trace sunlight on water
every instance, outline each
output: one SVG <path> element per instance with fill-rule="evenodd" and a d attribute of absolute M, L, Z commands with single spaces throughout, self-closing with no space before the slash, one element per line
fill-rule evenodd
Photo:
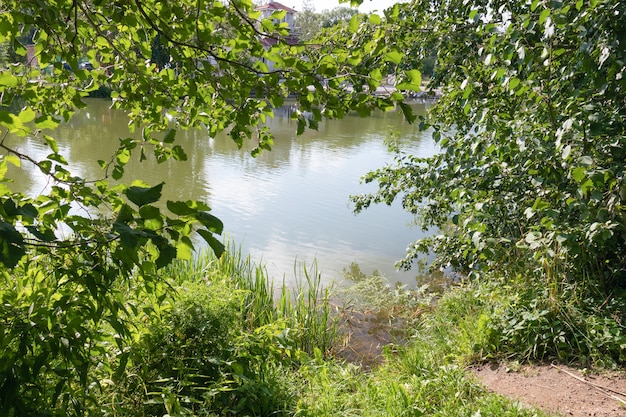
<path fill-rule="evenodd" d="M 178 132 L 177 139 L 190 158 L 185 162 L 169 161 L 160 165 L 150 161 L 139 163 L 138 151 L 126 169 L 125 181 L 140 179 L 152 185 L 165 180 L 164 198 L 178 200 L 198 199 L 207 202 L 212 208 L 214 214 L 224 221 L 225 233 L 256 260 L 263 260 L 274 279 L 292 278 L 295 260 L 310 265 L 315 258 L 326 282 L 341 277 L 343 269 L 355 261 L 367 274 L 377 268 L 392 281 L 415 285 L 416 272 L 396 272 L 393 263 L 404 256 L 407 245 L 420 236 L 421 232 L 410 227 L 413 218 L 398 206 L 376 206 L 357 216 L 353 214 L 348 196 L 375 190 L 374 186 L 360 184 L 360 176 L 393 160 L 384 142 L 391 129 L 414 155 L 429 156 L 437 150 L 429 135 L 420 133 L 416 126 L 408 125 L 398 113 L 380 113 L 365 119 L 354 116 L 321 123 L 318 131 L 308 131 L 299 137 L 295 135 L 296 125 L 289 117 L 289 108 L 280 112 L 268 123 L 276 138 L 273 150 L 252 159 L 248 149 L 241 150 L 227 137 L 209 138 L 206 132 L 198 130 Z M 125 116 L 108 108 L 108 101 L 94 100 L 67 125 L 61 126 L 54 134 L 58 138 L 60 151 L 70 162 L 78 174 L 94 179 L 104 176 L 96 161 L 110 159 L 121 137 L 130 137 Z M 25 166 L 10 173 L 17 178 L 14 187 L 31 195 L 43 193 L 49 185 L 45 177 L 36 175 Z M 32 139 L 14 138 L 22 152 L 41 157 L 49 153 L 45 146 Z M 424 110 L 422 105 L 415 108 L 418 112 Z"/>

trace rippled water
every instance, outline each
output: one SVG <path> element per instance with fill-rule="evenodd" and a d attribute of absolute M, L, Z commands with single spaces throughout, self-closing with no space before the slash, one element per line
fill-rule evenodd
<path fill-rule="evenodd" d="M 404 256 L 406 246 L 422 234 L 410 225 L 413 219 L 397 205 L 372 207 L 362 214 L 354 215 L 349 200 L 350 195 L 374 190 L 373 186 L 360 184 L 360 177 L 370 170 L 381 167 L 392 160 L 384 141 L 392 130 L 397 132 L 399 139 L 415 154 L 426 156 L 435 153 L 435 146 L 428 134 L 420 133 L 416 126 L 407 124 L 399 113 L 379 113 L 368 118 L 354 116 L 322 123 L 317 131 L 308 131 L 296 137 L 296 123 L 289 119 L 290 107 L 280 109 L 268 123 L 276 138 L 274 149 L 256 158 L 251 157 L 248 149 L 239 150 L 228 137 L 209 138 L 205 130 L 180 131 L 176 138 L 188 154 L 188 161 L 157 164 L 150 160 L 139 163 L 138 151 L 126 170 L 125 180 L 141 179 L 153 185 L 165 180 L 164 198 L 180 200 L 194 199 L 206 201 L 212 208 L 213 213 L 224 221 L 226 233 L 256 260 L 263 260 L 273 277 L 292 279 L 295 262 L 310 264 L 315 258 L 325 280 L 340 278 L 344 269 L 355 261 L 366 274 L 377 268 L 393 282 L 399 281 L 413 286 L 416 272 L 396 272 L 393 263 Z M 60 151 L 71 163 L 78 173 L 89 178 L 98 178 L 103 175 L 96 160 L 109 160 L 120 137 L 128 137 L 127 120 L 123 114 L 108 108 L 109 101 L 93 100 L 66 125 L 60 127 L 54 134 L 58 139 Z M 36 175 L 26 166 L 14 173 L 18 188 L 32 195 L 42 192 L 47 187 L 47 179 Z M 43 156 L 49 152 L 40 142 L 29 138 L 12 138 L 13 144 L 31 155 Z M 424 109 L 424 104 L 415 106 L 418 113 Z"/>

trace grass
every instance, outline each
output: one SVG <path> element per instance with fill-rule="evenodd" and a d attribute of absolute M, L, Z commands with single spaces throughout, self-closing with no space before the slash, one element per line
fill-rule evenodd
<path fill-rule="evenodd" d="M 579 292 L 574 298 L 565 286 L 543 290 L 525 280 L 504 283 L 493 278 L 450 287 L 440 294 L 429 293 L 424 286 L 417 289 L 392 286 L 379 274 L 366 275 L 354 264 L 346 272 L 354 281 L 348 288 L 324 287 L 315 264 L 298 270 L 291 286 L 282 281 L 277 287 L 263 267 L 255 264 L 234 246 L 219 260 L 210 253 L 201 253 L 192 261 L 176 262 L 163 271 L 162 289 L 152 297 L 128 299 L 136 328 L 131 345 L 119 350 L 116 344 L 102 357 L 102 385 L 94 390 L 93 415 L 248 416 L 543 416 L 538 410 L 521 409 L 520 405 L 485 391 L 466 370 L 469 364 L 494 359 L 538 360 L 549 358 L 584 358 L 595 363 L 620 363 L 620 343 L 625 343 L 622 324 L 610 317 L 623 311 L 624 303 L 613 301 L 605 303 L 602 312 L 589 310 Z M 346 329 L 347 318 L 357 311 L 373 332 L 383 327 L 389 336 L 383 349 L 376 352 L 377 360 L 366 363 L 346 360 L 341 347 L 357 348 Z M 566 345 L 559 344 L 562 333 L 567 332 Z"/>
<path fill-rule="evenodd" d="M 219 260 L 205 252 L 192 262 L 177 262 L 167 270 L 171 285 L 177 290 L 166 313 L 149 325 L 140 347 L 132 373 L 139 376 L 144 369 L 143 384 L 151 391 L 143 401 L 151 407 L 132 408 L 134 414 L 154 415 L 166 412 L 171 415 L 393 416 L 452 415 L 536 415 L 534 411 L 521 410 L 518 405 L 486 392 L 464 372 L 464 360 L 470 360 L 473 344 L 470 323 L 459 326 L 459 332 L 438 331 L 438 321 L 474 312 L 456 310 L 465 304 L 463 299 L 448 301 L 444 296 L 441 309 L 432 310 L 431 296 L 425 292 L 391 287 L 377 273 L 370 277 L 361 274 L 353 289 L 341 292 L 320 285 L 321 277 L 315 266 L 300 269 L 291 288 L 284 282 L 276 290 L 263 267 L 256 265 L 232 246 L 230 251 Z M 389 325 L 408 328 L 381 353 L 384 359 L 380 365 L 367 368 L 339 359 L 335 354 L 341 342 L 337 326 L 341 314 L 347 314 L 347 308 L 361 308 L 370 312 L 387 312 L 386 319 Z M 338 293 L 347 301 L 340 309 L 330 301 L 336 299 Z M 168 357 L 168 363 L 149 361 L 155 357 Z M 196 359 L 203 356 L 213 357 L 207 365 Z M 121 402 L 131 395 L 118 395 Z"/>

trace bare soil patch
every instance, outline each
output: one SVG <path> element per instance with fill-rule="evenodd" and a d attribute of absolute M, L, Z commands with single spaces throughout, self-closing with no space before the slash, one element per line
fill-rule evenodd
<path fill-rule="evenodd" d="M 471 369 L 472 373 L 491 391 L 518 401 L 527 406 L 533 406 L 559 416 L 589 417 L 626 417 L 626 368 L 621 372 L 609 372 L 595 373 L 562 365 L 543 365 L 523 366 L 518 369 L 512 370 L 505 364 L 490 364 Z"/>

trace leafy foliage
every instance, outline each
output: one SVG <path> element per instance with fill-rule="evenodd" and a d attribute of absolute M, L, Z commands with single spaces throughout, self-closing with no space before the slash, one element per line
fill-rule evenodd
<path fill-rule="evenodd" d="M 600 300 L 586 296 L 569 285 L 558 293 L 551 296 L 549 290 L 536 291 L 530 288 L 520 292 L 520 297 L 516 299 L 498 316 L 494 317 L 490 327 L 497 335 L 498 349 L 522 360 L 543 360 L 555 358 L 564 362 L 592 363 L 610 367 L 625 362 L 624 349 L 626 345 L 626 333 L 622 320 L 626 306 L 622 297 Z M 602 305 L 601 310 L 596 307 Z"/>
<path fill-rule="evenodd" d="M 589 296 L 589 289 L 584 286 L 558 283 L 562 288 L 544 287 L 539 279 L 528 279 L 520 276 L 507 279 L 494 275 L 485 280 L 467 281 L 444 294 L 431 314 L 424 315 L 424 319 L 415 327 L 416 339 L 426 346 L 447 352 L 450 361 L 466 363 L 479 362 L 487 360 L 555 361 L 612 368 L 624 363 L 624 350 L 626 339 L 623 317 L 626 305 L 621 293 L 617 297 L 600 299 Z"/>
<path fill-rule="evenodd" d="M 131 347 L 129 359 L 132 366 L 116 382 L 117 387 L 110 393 L 116 397 L 115 413 L 123 412 L 128 415 L 160 415 L 164 413 L 174 414 L 186 412 L 195 415 L 227 414 L 227 410 L 248 415 L 279 415 L 289 402 L 289 390 L 276 374 L 280 367 L 280 349 L 272 347 L 283 331 L 276 325 L 263 327 L 249 334 L 244 331 L 244 319 L 241 315 L 241 302 L 244 291 L 232 291 L 227 284 L 219 282 L 189 281 L 177 290 L 176 300 L 160 315 L 152 315 L 146 318 L 148 325 L 141 325 L 142 332 L 138 342 Z M 273 351 L 277 354 L 277 359 L 266 356 Z M 138 392 L 138 385 L 144 388 Z"/>
<path fill-rule="evenodd" d="M 404 97 L 376 98 L 362 92 L 347 92 L 339 83 L 325 89 L 319 77 L 362 78 L 375 87 L 377 80 L 354 75 L 348 62 L 335 60 L 332 49 L 319 50 L 282 42 L 289 29 L 270 18 L 258 23 L 260 16 L 249 0 L 215 1 L 84 1 L 64 0 L 51 2 L 11 0 L 0 3 L 0 43 L 19 58 L 0 68 L 0 242 L 2 326 L 0 330 L 0 384 L 2 399 L 0 415 L 23 414 L 45 409 L 54 414 L 83 414 L 100 382 L 92 369 L 103 366 L 103 349 L 113 341 L 123 353 L 130 333 L 128 317 L 139 294 L 159 294 L 162 269 L 174 260 L 191 258 L 195 231 L 219 256 L 225 249 L 219 238 L 224 226 L 205 203 L 193 201 L 161 201 L 161 191 L 167 184 L 145 184 L 124 178 L 124 167 L 132 157 L 143 161 L 151 151 L 158 162 L 188 159 L 184 150 L 176 142 L 177 129 L 202 128 L 212 137 L 225 131 L 240 147 L 247 138 L 258 144 L 252 155 L 271 148 L 273 138 L 263 123 L 286 98 L 295 95 L 302 109 L 313 113 L 313 118 L 297 113 L 299 133 L 307 127 L 315 128 L 322 117 L 339 117 L 355 107 L 364 113 L 375 107 L 388 108 Z M 102 176 L 87 179 L 68 161 L 54 138 L 54 128 L 70 119 L 75 110 L 85 106 L 83 97 L 111 90 L 112 105 L 127 112 L 132 130 L 142 130 L 135 138 L 110 138 L 120 144 L 115 154 L 101 156 Z M 27 196 L 13 191 L 10 170 L 27 166 L 46 175 L 49 185 L 39 196 Z M 15 145 L 17 135 L 39 139 L 45 151 L 41 156 L 24 153 Z M 100 333 L 107 328 L 115 329 L 115 338 Z M 261 41 L 267 37 L 277 41 L 269 48 Z M 37 59 L 26 59 L 28 43 Z M 120 361 L 118 373 L 123 371 L 126 361 Z"/>
<path fill-rule="evenodd" d="M 560 2 L 442 1 L 417 1 L 407 6 L 397 6 L 387 14 L 389 21 L 410 15 L 401 33 L 413 32 L 410 43 L 434 45 L 438 52 L 433 85 L 441 85 L 443 95 L 420 126 L 431 131 L 442 152 L 430 159 L 421 159 L 397 150 L 394 164 L 366 175 L 365 182 L 379 182 L 377 194 L 355 197 L 357 211 L 377 202 L 388 203 L 401 196 L 405 209 L 419 216 L 423 228 L 437 227 L 442 233 L 412 244 L 402 266 L 409 267 L 418 253 L 433 249 L 438 255 L 437 265 L 449 265 L 466 272 L 485 270 L 517 271 L 551 277 L 557 269 L 561 280 L 583 280 L 590 276 L 600 281 L 607 294 L 626 283 L 626 241 L 624 163 L 625 125 L 625 29 L 619 22 L 626 12 L 623 1 Z"/>

